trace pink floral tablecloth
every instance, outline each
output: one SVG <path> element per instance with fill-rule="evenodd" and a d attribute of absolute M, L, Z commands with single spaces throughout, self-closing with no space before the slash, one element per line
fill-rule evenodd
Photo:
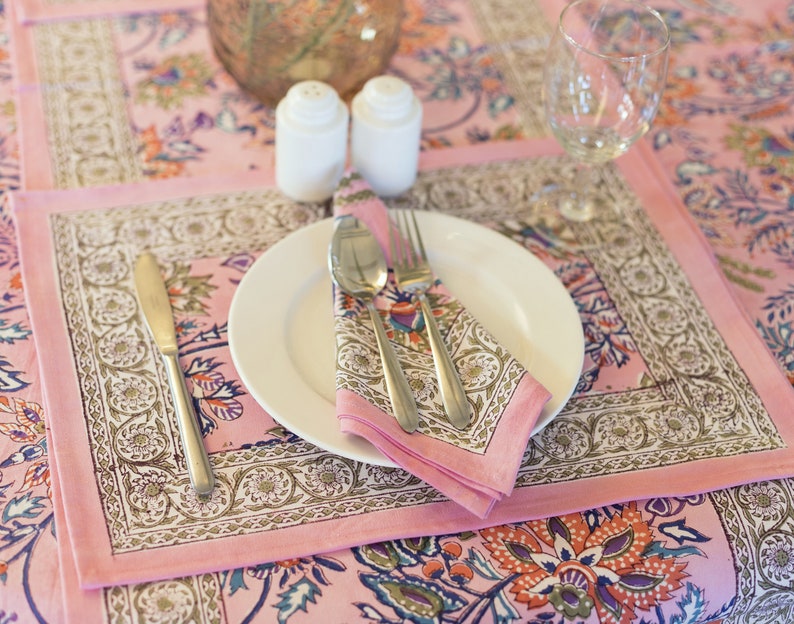
<path fill-rule="evenodd" d="M 531 447 L 528 472 L 548 479 L 548 498 L 523 502 L 512 516 L 427 537 L 413 536 L 292 558 L 220 571 L 208 561 L 204 574 L 90 590 L 81 589 L 60 497 L 51 494 L 74 466 L 58 466 L 46 433 L 57 417 L 58 396 L 47 395 L 38 366 L 48 364 L 44 332 L 33 334 L 20 271 L 16 232 L 8 210 L 2 220 L 0 359 L 0 622 L 306 621 L 441 621 L 701 622 L 786 621 L 793 609 L 794 551 L 790 515 L 794 486 L 784 462 L 769 462 L 765 480 L 698 493 L 690 487 L 700 473 L 659 475 L 660 495 L 635 499 L 629 478 L 602 481 L 620 484 L 589 507 L 553 494 L 555 478 L 573 492 L 587 488 L 571 453 L 592 452 L 587 440 L 613 444 L 626 462 L 647 440 L 639 406 L 662 387 L 661 362 L 698 362 L 684 344 L 664 358 L 634 329 L 651 308 L 636 309 L 604 284 L 613 265 L 578 249 L 611 233 L 531 217 L 518 199 L 526 184 L 566 171 L 557 157 L 472 166 L 468 151 L 447 150 L 447 168 L 431 164 L 446 147 L 534 138 L 545 134 L 537 91 L 548 20 L 560 5 L 478 0 L 408 1 L 405 37 L 391 71 L 409 78 L 426 106 L 425 173 L 415 192 L 424 206 L 480 221 L 525 245 L 556 269 L 579 306 L 585 328 L 587 357 L 571 413 L 612 412 L 585 434 L 576 418 L 563 418 Z M 133 183 L 146 186 L 156 178 L 200 179 L 212 175 L 260 174 L 265 187 L 272 167 L 273 113 L 241 94 L 209 52 L 202 8 L 91 19 L 36 18 L 19 2 L 5 6 L 4 26 L 12 40 L 0 49 L 0 182 L 4 191 L 52 190 L 51 205 L 68 189 Z M 779 368 L 757 380 L 758 366 L 718 368 L 721 375 L 747 375 L 756 387 L 770 381 L 779 390 L 794 379 L 794 336 L 791 332 L 792 126 L 794 4 L 783 0 L 756 2 L 666 0 L 657 4 L 672 28 L 674 43 L 669 88 L 657 121 L 643 148 L 648 176 L 660 176 L 698 225 L 742 310 L 746 344 L 765 344 Z M 215 366 L 212 349 L 224 349 L 225 329 L 197 318 L 208 274 L 232 285 L 256 257 L 253 248 L 224 255 L 227 265 L 187 262 L 173 276 L 184 289 L 183 337 L 195 346 L 197 399 L 211 452 L 270 441 L 291 439 L 277 426 L 244 443 L 235 437 L 235 427 L 255 408 L 229 366 Z M 726 405 L 724 379 L 683 388 L 721 433 L 748 430 L 760 457 L 788 448 L 786 425 L 759 417 L 746 420 L 708 410 Z M 704 255 L 689 285 L 700 295 L 723 285 Z M 602 171 L 603 190 L 619 188 L 627 174 L 624 166 Z M 34 289 L 31 310 L 47 305 L 46 294 Z M 648 286 L 640 272 L 627 272 L 638 290 Z M 687 415 L 679 413 L 675 433 L 686 429 Z M 609 583 L 587 582 L 599 574 Z M 672 226 L 662 217 L 653 227 Z M 513 184 L 493 184 L 500 175 Z"/>

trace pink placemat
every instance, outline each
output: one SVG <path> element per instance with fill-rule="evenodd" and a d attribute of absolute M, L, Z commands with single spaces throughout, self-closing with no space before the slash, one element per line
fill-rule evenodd
<path fill-rule="evenodd" d="M 530 442 L 513 495 L 499 503 L 483 522 L 406 473 L 350 462 L 322 451 L 283 431 L 241 392 L 228 401 L 233 373 L 222 337 L 237 268 L 291 230 L 321 214 L 290 203 L 254 176 L 232 182 L 194 181 L 65 192 L 21 193 L 13 197 L 27 297 L 39 351 L 48 355 L 41 365 L 51 429 L 50 450 L 57 458 L 67 529 L 81 586 L 92 587 L 197 574 L 395 538 L 462 531 L 492 524 L 561 514 L 615 502 L 657 496 L 683 495 L 794 473 L 793 428 L 787 416 L 793 393 L 716 271 L 709 251 L 639 147 L 616 168 L 605 168 L 600 190 L 618 203 L 621 212 L 570 232 L 586 251 L 542 255 L 556 269 L 581 307 L 589 344 L 594 342 L 584 298 L 575 296 L 576 286 L 584 278 L 601 283 L 596 299 L 609 297 L 614 307 L 611 323 L 623 322 L 632 339 L 625 347 L 641 365 L 603 368 L 598 380 L 582 378 L 578 392 L 559 416 Z M 206 440 L 220 486 L 205 504 L 192 497 L 179 458 L 153 353 L 139 342 L 144 331 L 131 289 L 130 261 L 143 245 L 155 247 L 180 295 L 183 359 L 197 403 L 214 426 Z M 534 219 L 525 200 L 506 205 L 495 189 L 534 188 L 540 178 L 567 175 L 552 141 L 444 151 L 426 156 L 414 196 L 420 204 L 451 212 L 464 211 L 505 231 Z M 491 202 L 451 202 L 448 190 L 469 188 Z M 559 267 L 572 261 L 579 267 L 576 281 Z M 216 345 L 199 358 L 198 341 Z M 142 423 L 137 419 L 152 412 L 165 415 Z"/>

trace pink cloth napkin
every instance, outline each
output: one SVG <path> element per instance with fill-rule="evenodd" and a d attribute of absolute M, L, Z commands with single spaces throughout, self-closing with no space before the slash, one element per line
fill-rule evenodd
<path fill-rule="evenodd" d="M 337 414 L 343 431 L 367 438 L 387 457 L 481 518 L 486 517 L 496 502 L 511 493 L 531 432 L 550 393 L 472 317 L 438 280 L 428 295 L 472 407 L 472 423 L 461 432 L 448 423 L 438 392 L 431 352 L 427 342 L 420 310 L 409 295 L 399 289 L 390 274 L 389 283 L 374 301 L 417 399 L 421 424 L 414 433 L 408 434 L 397 424 L 386 392 L 375 339 L 365 307 L 335 288 L 334 307 L 337 353 Z M 334 216 L 353 215 L 362 220 L 377 238 L 388 259 L 388 214 L 385 206 L 356 171 L 346 173 L 334 197 Z"/>

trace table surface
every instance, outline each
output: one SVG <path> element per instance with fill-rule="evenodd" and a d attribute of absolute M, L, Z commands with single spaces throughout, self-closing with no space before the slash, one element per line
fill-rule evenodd
<path fill-rule="evenodd" d="M 0 191 L 62 189 L 263 171 L 272 169 L 273 113 L 242 93 L 209 52 L 203 7 L 91 19 L 92 3 L 74 3 L 77 19 L 64 21 L 71 3 L 24 3 L 4 4 L 0 45 Z M 735 297 L 790 382 L 794 382 L 794 243 L 794 3 L 788 0 L 664 0 L 656 3 L 672 30 L 673 44 L 667 91 L 654 126 L 644 141 L 713 251 Z M 386 580 L 411 581 L 413 590 L 444 597 L 443 621 L 608 622 L 606 611 L 593 609 L 563 615 L 552 598 L 529 600 L 518 591 L 519 567 L 497 573 L 496 562 L 521 557 L 520 546 L 498 552 L 472 548 L 477 538 L 493 538 L 484 528 L 478 532 L 399 541 L 208 575 L 191 582 L 215 587 L 219 621 L 303 621 L 326 617 L 333 607 L 375 621 L 438 621 L 407 607 Z M 425 105 L 424 151 L 542 137 L 546 132 L 538 97 L 539 55 L 546 43 L 555 2 L 516 4 L 507 0 L 408 0 L 404 39 L 389 71 L 409 79 Z M 70 582 L 60 578 L 54 517 L 39 361 L 26 307 L 13 221 L 6 212 L 2 218 L 0 355 L 0 622 L 65 621 L 61 592 Z M 623 612 L 618 622 L 749 621 L 750 614 L 781 622 L 794 606 L 786 591 L 794 581 L 794 539 L 787 518 L 794 501 L 794 481 L 781 479 L 685 498 L 637 502 L 646 515 L 629 522 L 629 510 L 610 514 L 649 531 L 650 512 L 679 521 L 678 548 L 691 554 L 712 538 L 685 524 L 686 511 L 705 504 L 721 515 L 732 557 L 733 599 L 713 605 L 690 585 L 688 593 L 656 594 L 654 603 Z M 124 150 L 111 167 L 94 154 L 77 154 L 60 148 L 76 144 L 79 129 L 68 124 L 70 109 L 26 82 L 31 59 L 14 54 L 10 32 L 33 31 L 38 76 L 51 77 L 71 64 L 125 85 L 124 100 L 103 113 L 126 130 Z M 98 607 L 96 621 L 142 621 L 158 612 L 161 621 L 187 607 L 165 609 L 159 597 L 178 603 L 181 585 L 177 581 L 89 593 L 85 600 Z M 83 29 L 107 44 L 114 63 L 82 58 L 74 40 Z M 515 544 L 528 543 L 544 534 L 539 522 L 528 521 L 515 527 Z M 469 609 L 461 601 L 474 575 L 481 582 Z M 31 126 L 37 114 L 35 102 L 42 102 L 50 128 Z M 31 154 L 36 137 L 50 140 L 50 155 Z M 113 610 L 122 597 L 138 608 L 134 614 Z M 107 147 L 102 136 L 84 138 L 84 144 Z M 13 13 L 33 16 L 25 25 L 15 26 Z M 583 512 L 576 527 L 585 528 L 588 516 Z M 728 511 L 741 509 L 741 523 Z M 187 609 L 197 619 L 200 608 Z M 48 6 L 56 8 L 47 22 Z"/>

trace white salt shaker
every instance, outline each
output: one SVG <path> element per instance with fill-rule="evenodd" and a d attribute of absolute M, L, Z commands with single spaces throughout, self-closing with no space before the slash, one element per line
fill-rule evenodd
<path fill-rule="evenodd" d="M 292 86 L 276 108 L 275 164 L 276 184 L 283 193 L 294 200 L 302 202 L 322 202 L 332 196 L 345 170 L 349 115 L 347 107 L 343 104 L 334 88 L 323 82 L 310 80 L 298 83 Z"/>
<path fill-rule="evenodd" d="M 405 81 L 393 76 L 379 76 L 369 80 L 352 101 L 351 156 L 352 164 L 379 196 L 389 197 L 401 194 L 414 184 L 417 174 L 420 145 L 422 114 L 421 104 L 411 88 Z"/>

